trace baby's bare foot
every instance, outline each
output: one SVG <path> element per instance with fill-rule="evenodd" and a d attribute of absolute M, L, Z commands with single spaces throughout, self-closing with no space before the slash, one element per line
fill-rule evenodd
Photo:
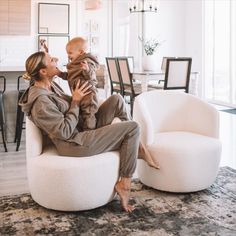
<path fill-rule="evenodd" d="M 123 208 L 126 212 L 132 212 L 135 208 L 135 207 L 129 204 L 130 192 L 130 188 L 126 188 L 122 182 L 121 181 L 119 182 L 115 185 L 115 189 L 118 194 L 119 195 L 121 200 L 121 204 Z"/>

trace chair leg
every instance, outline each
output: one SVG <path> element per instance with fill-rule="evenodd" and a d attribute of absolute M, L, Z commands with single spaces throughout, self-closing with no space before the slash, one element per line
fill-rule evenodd
<path fill-rule="evenodd" d="M 5 151 L 6 152 L 8 152 L 5 139 L 5 128 L 3 123 L 1 123 L 1 129 L 2 135 L 2 139 Z"/>
<path fill-rule="evenodd" d="M 18 151 L 20 146 L 22 133 L 23 126 L 24 120 L 24 114 L 21 110 L 20 113 L 18 128 L 17 140 L 16 140 L 17 142 L 16 151 Z"/>
<path fill-rule="evenodd" d="M 17 106 L 17 110 L 16 121 L 15 136 L 14 140 L 15 144 L 19 135 L 19 131 L 20 117 L 22 110 L 21 112 L 21 108 L 18 104 Z M 19 93 L 18 98 L 18 102 L 21 95 L 21 93 Z"/>
<path fill-rule="evenodd" d="M 0 126 L 2 134 L 2 141 L 4 146 L 5 152 L 7 152 L 7 148 L 5 138 L 5 129 L 6 131 L 5 126 L 6 128 L 5 119 L 4 111 L 3 100 L 3 94 L 4 93 L 0 92 Z"/>
<path fill-rule="evenodd" d="M 16 120 L 15 133 L 14 143 L 16 143 L 18 135 L 19 129 L 19 121 L 18 108 L 17 110 L 17 115 Z"/>
<path fill-rule="evenodd" d="M 131 113 L 131 117 L 133 117 L 133 109 L 134 99 L 131 95 L 130 97 L 130 105 Z"/>

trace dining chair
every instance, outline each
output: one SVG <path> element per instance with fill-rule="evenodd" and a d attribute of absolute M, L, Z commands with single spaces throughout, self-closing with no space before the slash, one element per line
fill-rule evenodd
<path fill-rule="evenodd" d="M 167 59 L 174 59 L 178 57 L 164 57 L 162 58 L 161 71 L 164 72 L 165 72 L 167 63 Z"/>
<path fill-rule="evenodd" d="M 166 70 L 167 60 L 168 59 L 173 59 L 178 57 L 166 57 L 166 56 L 162 58 L 161 70 L 164 74 Z M 158 82 L 159 85 L 160 83 L 166 81 L 164 79 L 160 79 Z"/>
<path fill-rule="evenodd" d="M 112 57 L 106 57 L 106 62 L 109 76 L 110 80 L 111 88 L 111 94 L 113 94 L 115 92 L 121 94 L 123 96 L 124 96 L 123 91 L 123 85 L 119 72 L 116 58 Z"/>
<path fill-rule="evenodd" d="M 128 59 L 128 63 L 130 71 L 130 73 L 133 73 L 134 71 L 134 57 L 132 56 L 120 56 L 115 58 L 127 58 Z"/>
<path fill-rule="evenodd" d="M 127 58 L 130 71 L 130 73 L 133 73 L 134 71 L 134 57 L 132 56 L 125 56 L 121 57 L 116 57 L 119 58 Z"/>
<path fill-rule="evenodd" d="M 0 81 L 2 81 L 3 87 L 1 84 L 0 95 L 0 128 L 2 135 L 2 141 L 4 146 L 5 152 L 9 151 L 7 149 L 5 137 L 6 125 L 5 114 L 4 110 L 3 95 L 5 91 L 6 87 L 6 78 L 4 76 L 0 76 Z"/>
<path fill-rule="evenodd" d="M 141 84 L 134 84 L 131 71 L 130 72 L 129 61 L 127 57 L 118 57 L 116 58 L 117 60 L 118 68 L 123 85 L 123 94 L 124 96 L 128 96 L 130 97 L 131 115 L 133 114 L 133 106 L 134 98 L 138 95 L 142 93 L 142 91 Z"/>
<path fill-rule="evenodd" d="M 189 83 L 191 70 L 192 58 L 188 58 L 186 57 L 184 58 L 167 58 L 166 61 L 165 77 L 164 84 L 164 90 L 174 90 L 172 89 L 184 90 L 187 94 L 189 91 Z"/>

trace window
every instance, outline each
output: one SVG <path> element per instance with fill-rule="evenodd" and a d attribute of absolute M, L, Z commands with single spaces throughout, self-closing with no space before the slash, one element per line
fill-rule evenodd
<path fill-rule="evenodd" d="M 236 105 L 236 91 L 235 87 L 236 83 L 236 65 L 235 61 L 236 57 L 236 42 L 235 38 L 236 32 L 236 25 L 235 21 L 236 17 L 236 3 L 234 0 L 224 1 L 218 1 L 210 0 L 205 2 L 205 94 L 206 98 L 214 101 L 220 104 L 234 106 Z"/>
<path fill-rule="evenodd" d="M 1 0 L 0 3 L 0 35 L 30 35 L 31 17 L 31 1 L 27 0 Z"/>

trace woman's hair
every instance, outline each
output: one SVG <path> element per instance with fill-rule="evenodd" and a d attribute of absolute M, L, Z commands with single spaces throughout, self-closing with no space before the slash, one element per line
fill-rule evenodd
<path fill-rule="evenodd" d="M 23 76 L 24 79 L 29 80 L 40 80 L 40 76 L 39 73 L 40 69 L 46 68 L 45 61 L 45 52 L 37 52 L 28 57 L 25 64 L 26 72 Z"/>

